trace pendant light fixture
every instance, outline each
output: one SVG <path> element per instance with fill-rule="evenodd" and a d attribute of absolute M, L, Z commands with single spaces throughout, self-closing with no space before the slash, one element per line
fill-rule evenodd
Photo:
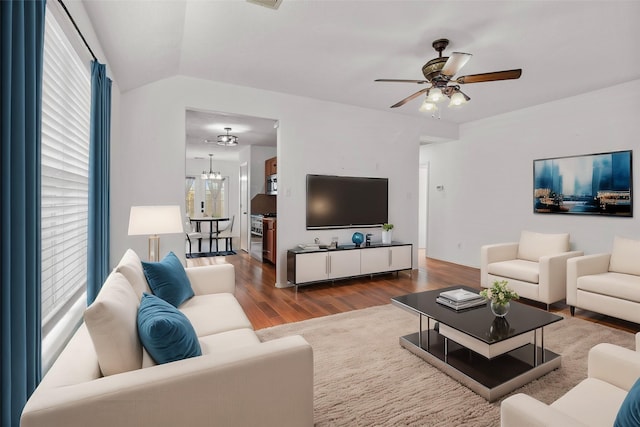
<path fill-rule="evenodd" d="M 230 135 L 231 128 L 227 127 L 225 128 L 226 134 L 227 135 L 218 135 L 217 139 L 217 143 L 218 145 L 227 146 L 236 146 L 238 143 L 238 137 L 233 135 Z"/>
<path fill-rule="evenodd" d="M 210 160 L 210 167 L 209 172 L 205 171 L 203 171 L 201 175 L 201 179 L 205 180 L 209 179 L 210 180 L 223 180 L 222 176 L 220 172 L 213 172 L 212 169 L 212 160 L 213 154 L 209 154 Z"/>

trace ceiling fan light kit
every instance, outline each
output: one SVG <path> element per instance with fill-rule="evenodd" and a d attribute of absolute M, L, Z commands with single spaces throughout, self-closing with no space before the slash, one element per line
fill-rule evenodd
<path fill-rule="evenodd" d="M 430 86 L 415 93 L 394 104 L 391 108 L 399 107 L 425 93 L 426 97 L 418 111 L 425 112 L 434 112 L 438 110 L 437 103 L 442 102 L 446 97 L 450 100 L 448 107 L 454 109 L 461 108 L 471 99 L 460 90 L 460 84 L 465 84 L 504 80 L 517 79 L 521 76 L 522 70 L 517 69 L 462 76 L 454 79 L 454 77 L 473 55 L 466 53 L 454 52 L 448 57 L 443 57 L 442 53 L 449 43 L 449 39 L 436 39 L 432 44 L 433 48 L 438 52 L 439 56 L 427 62 L 422 68 L 422 72 L 426 80 L 388 79 L 377 79 L 376 82 L 395 82 L 425 84 L 429 84 Z"/>

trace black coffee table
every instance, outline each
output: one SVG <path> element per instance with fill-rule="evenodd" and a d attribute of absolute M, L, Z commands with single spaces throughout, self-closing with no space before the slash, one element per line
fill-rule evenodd
<path fill-rule="evenodd" d="M 543 327 L 564 319 L 557 315 L 513 301 L 508 314 L 503 318 L 495 317 L 489 308 L 485 305 L 460 311 L 456 311 L 436 302 L 436 297 L 443 291 L 462 288 L 474 292 L 478 290 L 464 286 L 455 286 L 449 288 L 410 294 L 392 298 L 391 303 L 419 316 L 419 332 L 400 337 L 400 345 L 438 368 L 491 402 L 496 400 L 519 387 L 561 366 L 561 356 L 544 347 Z M 426 318 L 426 330 L 423 329 L 423 318 Z"/>

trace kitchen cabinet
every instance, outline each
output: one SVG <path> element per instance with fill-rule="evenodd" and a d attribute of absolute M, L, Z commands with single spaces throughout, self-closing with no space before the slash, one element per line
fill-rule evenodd
<path fill-rule="evenodd" d="M 412 244 L 393 243 L 389 245 L 376 244 L 357 248 L 350 246 L 331 250 L 323 249 L 292 249 L 287 252 L 287 280 L 295 285 L 380 273 L 392 272 L 402 270 L 412 269 Z"/>
<path fill-rule="evenodd" d="M 267 159 L 265 162 L 265 180 L 268 176 L 277 174 L 277 157 L 272 157 L 274 158 Z"/>
<path fill-rule="evenodd" d="M 276 243 L 277 235 L 277 220 L 274 218 L 263 218 L 263 261 L 268 261 L 275 264 L 276 260 L 277 250 L 277 241 Z"/>

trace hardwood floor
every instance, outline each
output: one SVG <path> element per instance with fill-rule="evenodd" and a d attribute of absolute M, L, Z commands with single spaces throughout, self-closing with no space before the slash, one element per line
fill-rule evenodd
<path fill-rule="evenodd" d="M 236 297 L 256 330 L 257 329 L 379 305 L 388 304 L 391 297 L 419 291 L 438 289 L 461 284 L 479 289 L 480 273 L 479 269 L 450 263 L 425 257 L 423 252 L 419 253 L 419 268 L 410 271 L 337 281 L 297 287 L 283 288 L 275 288 L 275 266 L 269 263 L 261 263 L 240 250 L 237 255 L 221 257 L 187 259 L 187 266 L 200 266 L 227 262 L 235 265 L 236 275 Z M 598 314 L 577 309 L 576 317 L 635 333 L 640 331 L 640 325 Z M 552 304 L 550 311 L 569 317 L 570 313 L 567 305 L 563 303 Z M 544 309 L 544 304 L 526 300 L 519 301 Z"/>

